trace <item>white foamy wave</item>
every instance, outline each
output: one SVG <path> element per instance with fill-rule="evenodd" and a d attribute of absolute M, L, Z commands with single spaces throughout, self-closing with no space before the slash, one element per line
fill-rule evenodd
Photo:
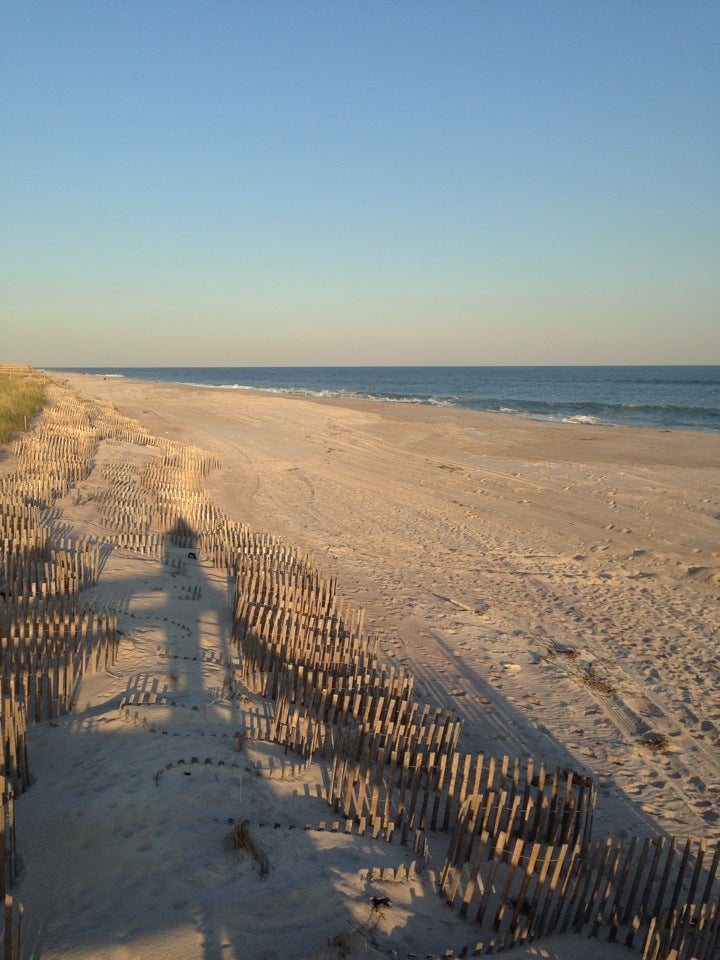
<path fill-rule="evenodd" d="M 574 416 L 570 416 L 562 417 L 561 423 L 573 423 L 595 425 L 601 424 L 602 422 L 599 418 L 587 415 L 578 415 Z"/>
<path fill-rule="evenodd" d="M 364 394 L 361 398 L 373 401 L 386 403 L 390 403 L 425 404 L 433 404 L 432 398 L 423 398 L 411 396 L 389 396 L 381 394 Z"/>
<path fill-rule="evenodd" d="M 184 385 L 192 386 L 210 390 L 241 390 L 266 393 L 283 393 L 294 392 L 288 389 L 285 390 L 281 388 L 256 386 L 252 385 L 236 383 L 230 384 L 208 384 L 188 382 L 184 382 Z"/>

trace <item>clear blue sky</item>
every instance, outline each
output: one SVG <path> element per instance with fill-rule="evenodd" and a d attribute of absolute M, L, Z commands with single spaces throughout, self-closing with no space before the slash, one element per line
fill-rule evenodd
<path fill-rule="evenodd" d="M 454 363 L 462 364 L 720 362 L 720 4 L 716 2 L 445 0 L 340 0 L 232 2 L 228 0 L 5 0 L 0 10 L 0 359 L 43 366 Z"/>

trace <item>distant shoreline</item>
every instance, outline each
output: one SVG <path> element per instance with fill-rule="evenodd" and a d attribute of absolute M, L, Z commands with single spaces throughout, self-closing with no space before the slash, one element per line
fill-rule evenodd
<path fill-rule="evenodd" d="M 49 371 L 56 375 L 85 375 L 98 378 L 127 379 L 246 392 L 256 390 L 264 393 L 352 402 L 363 400 L 508 414 L 515 417 L 549 423 L 577 423 L 590 426 L 629 426 L 711 433 L 720 432 L 720 365 L 672 367 L 475 367 L 193 367 L 80 368 Z"/>

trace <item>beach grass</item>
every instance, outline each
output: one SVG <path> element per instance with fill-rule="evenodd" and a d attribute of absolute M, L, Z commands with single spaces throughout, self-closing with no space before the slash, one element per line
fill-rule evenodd
<path fill-rule="evenodd" d="M 270 871 L 270 861 L 255 839 L 249 828 L 249 823 L 246 819 L 236 823 L 225 840 L 225 846 L 226 852 L 239 854 L 245 851 L 256 861 L 261 878 L 267 876 Z"/>
<path fill-rule="evenodd" d="M 46 396 L 44 381 L 33 374 L 5 374 L 0 371 L 0 444 L 8 443 L 14 433 L 26 429 L 34 416 L 45 404 Z"/>

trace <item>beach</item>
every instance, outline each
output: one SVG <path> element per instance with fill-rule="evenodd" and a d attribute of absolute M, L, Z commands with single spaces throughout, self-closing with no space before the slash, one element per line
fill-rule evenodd
<path fill-rule="evenodd" d="M 528 758 L 593 779 L 598 791 L 592 832 L 598 837 L 656 836 L 720 840 L 720 602 L 720 435 L 709 433 L 544 423 L 498 414 L 408 404 L 306 398 L 57 373 L 52 379 L 83 397 L 107 403 L 155 436 L 215 454 L 221 464 L 203 479 L 207 494 L 228 517 L 301 550 L 363 616 L 365 633 L 377 637 L 384 661 L 413 675 L 415 696 L 462 721 L 461 745 L 467 753 Z M 422 897 L 395 884 L 392 910 L 374 911 L 367 901 L 375 888 L 356 863 L 357 849 L 346 836 L 303 826 L 333 819 L 329 807 L 319 813 L 303 780 L 252 777 L 231 750 L 238 721 L 222 694 L 228 664 L 234 663 L 229 587 L 209 563 L 190 564 L 181 583 L 146 560 L 116 550 L 90 594 L 124 616 L 118 665 L 85 679 L 75 711 L 56 723 L 29 731 L 33 787 L 16 800 L 18 843 L 24 864 L 17 894 L 27 912 L 31 958 L 218 957 L 425 956 L 472 943 L 474 933 L 431 891 L 432 861 Z M 277 902 L 260 902 L 254 868 L 210 862 L 209 847 L 237 813 L 239 794 L 274 867 Z M 615 955 L 621 946 L 557 937 L 514 952 L 529 956 Z M 178 686 L 187 699 L 180 721 L 167 703 L 151 717 L 142 707 L 143 674 Z M 76 498 L 65 498 L 61 523 L 91 535 L 97 519 Z M 91 843 L 83 828 L 104 819 L 106 844 Z M 161 646 L 176 668 L 171 682 L 156 655 Z M 270 763 L 258 746 L 248 769 Z M 155 745 L 165 731 L 167 751 L 160 762 Z M 374 937 L 352 940 L 371 923 Z M 198 824 L 197 809 L 207 809 L 210 822 Z M 185 802 L 191 780 L 197 797 Z M 125 456 L 148 457 L 141 448 Z"/>

